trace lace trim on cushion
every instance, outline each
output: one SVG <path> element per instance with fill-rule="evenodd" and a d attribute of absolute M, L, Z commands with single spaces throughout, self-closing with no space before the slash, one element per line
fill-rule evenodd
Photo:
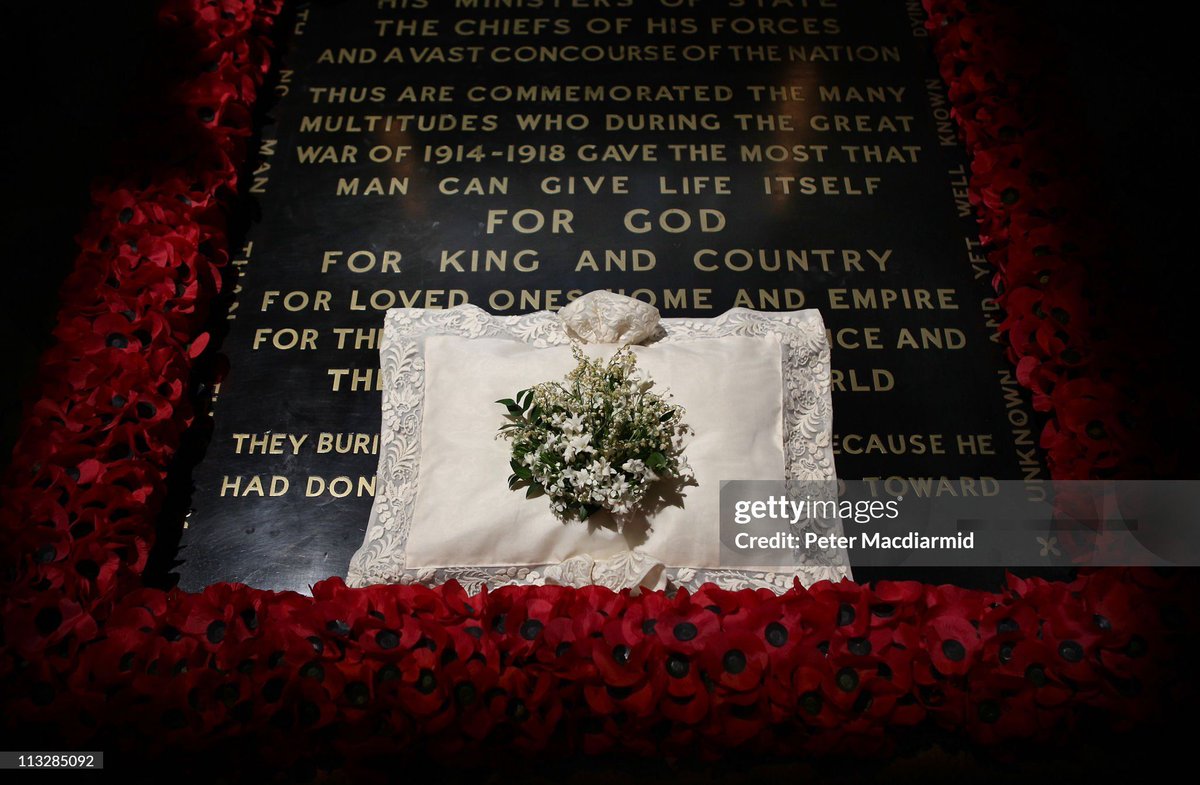
<path fill-rule="evenodd" d="M 363 544 L 350 561 L 347 581 L 350 586 L 391 583 L 434 585 L 455 579 L 471 593 L 486 585 L 554 583 L 575 586 L 598 584 L 615 589 L 640 586 L 653 589 L 694 588 L 709 582 L 726 589 L 763 588 L 784 592 L 797 577 L 804 585 L 851 576 L 844 550 L 809 553 L 804 564 L 774 571 L 666 566 L 641 548 L 601 561 L 583 555 L 560 563 L 529 566 L 496 565 L 418 569 L 406 567 L 405 554 L 417 492 L 425 367 L 423 353 L 425 336 L 500 337 L 518 340 L 540 347 L 568 344 L 571 340 L 560 318 L 547 312 L 500 318 L 470 304 L 448 309 L 393 309 L 387 313 L 380 359 L 383 379 L 382 427 L 376 496 Z M 823 323 L 817 311 L 765 313 L 736 308 L 712 319 L 663 319 L 657 341 L 671 342 L 728 336 L 778 336 L 783 346 L 783 389 L 785 477 L 790 482 L 836 479 L 832 448 L 829 348 Z M 841 532 L 840 520 L 827 521 L 821 534 Z"/>

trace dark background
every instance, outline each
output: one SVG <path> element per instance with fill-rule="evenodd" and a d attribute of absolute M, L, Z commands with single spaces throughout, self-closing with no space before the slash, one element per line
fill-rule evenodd
<path fill-rule="evenodd" d="M 30 393 L 37 356 L 49 345 L 60 285 L 75 256 L 74 236 L 89 205 L 88 188 L 93 178 L 108 171 L 110 156 L 123 139 L 123 125 L 136 103 L 151 97 L 157 83 L 150 36 L 154 0 L 136 0 L 113 4 L 70 3 L 22 5 L 11 10 L 4 24 L 3 73 L 7 74 L 6 155 L 0 157 L 7 197 L 1 214 L 6 274 L 0 286 L 0 339 L 7 355 L 0 390 L 0 465 L 7 465 L 25 397 Z M 1195 297 L 1191 270 L 1197 261 L 1190 236 L 1196 154 L 1187 120 L 1197 97 L 1183 28 L 1161 25 L 1127 3 L 1062 0 L 1034 6 L 1042 18 L 1035 28 L 1057 42 L 1067 92 L 1053 98 L 1074 112 L 1086 136 L 1078 141 L 1089 161 L 1094 190 L 1110 213 L 1120 253 L 1140 286 L 1126 290 L 1121 319 L 1155 321 L 1160 339 L 1174 345 L 1179 358 L 1191 353 L 1190 332 Z M 922 570 L 888 575 L 986 588 L 999 584 L 1003 570 Z M 861 581 L 883 576 L 865 570 Z"/>
<path fill-rule="evenodd" d="M 0 384 L 0 466 L 8 467 L 24 397 L 28 395 L 37 358 L 48 345 L 58 306 L 58 290 L 78 252 L 73 240 L 90 205 L 90 181 L 107 170 L 109 157 L 120 136 L 136 94 L 146 92 L 152 79 L 146 66 L 155 3 L 151 0 L 123 0 L 117 3 L 16 3 L 7 5 L 0 20 L 4 110 L 2 124 L 4 144 L 0 162 L 4 185 L 0 213 L 3 276 L 0 280 L 0 346 L 4 354 Z"/>
<path fill-rule="evenodd" d="M 5 110 L 3 114 L 4 153 L 0 158 L 5 193 L 0 208 L 4 276 L 0 280 L 0 342 L 5 356 L 0 377 L 0 467 L 6 466 L 37 357 L 49 345 L 59 286 L 76 255 L 73 237 L 88 206 L 88 185 L 105 167 L 146 77 L 153 2 L 124 0 L 112 3 L 21 3 L 6 5 L 0 31 Z M 1126 303 L 1126 318 L 1154 318 L 1178 360 L 1162 369 L 1169 374 L 1195 362 L 1195 348 L 1189 339 L 1196 312 L 1194 216 L 1196 159 L 1195 134 L 1188 120 L 1197 104 L 1192 28 L 1162 19 L 1160 8 L 1120 2 L 1057 0 L 1037 5 L 1046 34 L 1058 37 L 1070 93 L 1060 97 L 1079 112 L 1090 137 L 1079 141 L 1091 158 L 1096 187 L 1110 207 L 1131 275 L 1141 275 L 1147 286 Z M 838 781 L 868 780 L 884 774 L 889 782 L 1010 781 L 1014 774 L 1022 781 L 1078 781 L 1104 773 L 1145 778 L 1184 750 L 1159 737 L 1149 749 L 1128 738 L 1120 750 L 1092 744 L 1064 757 L 1022 754 L 1016 771 L 1001 768 L 986 772 L 962 762 L 955 750 L 935 753 L 948 777 L 929 779 L 928 758 L 841 772 Z M 723 769 L 692 769 L 692 781 L 716 781 Z M 598 778 L 613 774 L 611 767 L 591 763 Z M 638 775 L 622 765 L 621 777 Z M 806 772 L 824 780 L 821 768 Z"/>

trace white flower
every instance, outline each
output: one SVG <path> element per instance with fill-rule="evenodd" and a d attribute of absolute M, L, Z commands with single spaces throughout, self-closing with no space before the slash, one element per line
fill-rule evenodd
<path fill-rule="evenodd" d="M 585 418 L 580 413 L 573 413 L 570 417 L 562 418 L 558 425 L 560 425 L 564 432 L 571 434 L 577 434 L 582 432 L 586 424 Z"/>
<path fill-rule="evenodd" d="M 608 491 L 609 499 L 618 500 L 625 496 L 629 492 L 630 487 L 628 482 L 624 476 L 618 475 L 610 484 Z"/>
<path fill-rule="evenodd" d="M 564 446 L 563 455 L 565 461 L 570 462 L 579 454 L 584 453 L 594 453 L 595 451 L 591 444 L 592 438 L 591 434 L 585 433 L 567 439 Z"/>
<path fill-rule="evenodd" d="M 593 461 L 589 468 L 598 477 L 604 477 L 616 473 L 610 462 L 606 458 L 602 456 Z"/>

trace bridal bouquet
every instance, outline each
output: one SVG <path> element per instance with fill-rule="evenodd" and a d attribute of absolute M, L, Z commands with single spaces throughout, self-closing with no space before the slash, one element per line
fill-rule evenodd
<path fill-rule="evenodd" d="M 506 421 L 497 435 L 512 442 L 510 489 L 525 488 L 528 499 L 547 494 L 554 514 L 564 520 L 584 520 L 603 508 L 621 516 L 637 510 L 650 485 L 660 478 L 693 479 L 692 472 L 683 453 L 684 439 L 692 431 L 683 421 L 684 410 L 653 391 L 653 381 L 635 375 L 636 359 L 629 347 L 622 347 L 607 363 L 589 358 L 576 346 L 571 347 L 578 364 L 561 382 L 547 382 L 519 392 L 514 398 L 497 401 L 507 409 Z"/>

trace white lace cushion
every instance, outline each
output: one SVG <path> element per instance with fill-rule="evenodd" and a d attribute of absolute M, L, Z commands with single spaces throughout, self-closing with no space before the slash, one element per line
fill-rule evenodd
<path fill-rule="evenodd" d="M 570 336 L 586 343 L 643 343 L 657 332 L 661 316 L 656 307 L 637 299 L 603 290 L 596 290 L 580 296 L 559 311 L 558 315 Z"/>
<path fill-rule="evenodd" d="M 666 567 L 640 548 L 600 561 L 584 555 L 561 562 L 527 566 L 495 565 L 412 568 L 405 554 L 414 522 L 420 464 L 425 383 L 425 342 L 434 335 L 510 339 L 538 347 L 569 345 L 571 338 L 559 313 L 543 311 L 517 316 L 495 316 L 471 304 L 448 309 L 392 309 L 387 313 L 379 357 L 384 383 L 377 491 L 363 542 L 349 564 L 346 581 L 352 586 L 394 582 L 436 585 L 453 579 L 473 593 L 488 585 L 555 583 L 576 586 L 596 583 L 615 589 L 634 586 L 696 588 L 709 581 L 725 589 L 766 588 L 778 592 L 788 590 L 796 577 L 807 586 L 822 580 L 836 581 L 851 574 L 844 549 L 806 553 L 800 565 L 783 568 L 730 568 Z M 768 313 L 736 308 L 710 319 L 662 319 L 656 341 L 666 344 L 738 336 L 777 336 L 783 341 L 783 439 L 787 480 L 836 478 L 832 449 L 829 345 L 819 312 L 814 310 Z M 822 534 L 842 534 L 837 520 L 819 524 Z"/>
<path fill-rule="evenodd" d="M 685 451 L 698 481 L 651 516 L 618 531 L 607 514 L 594 515 L 587 523 L 563 523 L 552 515 L 546 498 L 531 499 L 508 489 L 510 442 L 494 438 L 504 412 L 496 402 L 538 382 L 562 378 L 575 364 L 568 346 L 541 348 L 510 339 L 431 336 L 425 340 L 425 395 L 416 500 L 405 563 L 411 569 L 454 566 L 545 565 L 584 557 L 600 560 L 622 557 L 636 547 L 665 566 L 718 567 L 718 497 L 721 480 L 784 478 L 781 343 L 777 336 L 747 337 L 735 336 L 633 347 L 639 368 L 686 409 L 686 420 L 696 432 Z M 586 351 L 593 356 L 610 357 L 616 346 L 587 345 Z"/>

